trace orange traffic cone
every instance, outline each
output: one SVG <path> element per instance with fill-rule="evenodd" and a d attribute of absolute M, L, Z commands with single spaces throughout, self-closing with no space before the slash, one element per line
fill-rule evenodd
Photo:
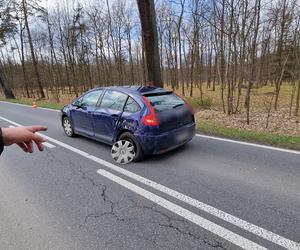
<path fill-rule="evenodd" d="M 37 108 L 38 107 L 35 101 L 34 103 L 33 101 L 32 108 Z"/>

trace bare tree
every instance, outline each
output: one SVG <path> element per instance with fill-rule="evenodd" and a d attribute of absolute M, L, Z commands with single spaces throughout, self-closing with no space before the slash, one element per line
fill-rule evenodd
<path fill-rule="evenodd" d="M 162 85 L 160 66 L 160 62 L 158 44 L 157 32 L 156 25 L 156 18 L 154 2 L 153 0 L 138 0 L 137 2 L 140 15 L 141 24 L 142 28 L 142 33 L 145 45 L 146 62 L 147 66 L 147 72 L 148 82 L 153 82 L 153 85 L 161 87 Z"/>
<path fill-rule="evenodd" d="M 10 6 L 9 6 L 7 1 L 0 1 L 0 14 L 1 18 L 0 23 L 0 48 L 4 42 L 5 44 L 5 40 L 8 34 L 14 32 L 15 26 L 14 22 L 12 21 L 12 17 L 10 11 L 9 11 Z M 12 91 L 11 87 L 6 78 L 2 68 L 3 64 L 0 60 L 0 85 L 3 91 L 6 98 L 12 98 L 14 99 L 15 97 Z"/>
<path fill-rule="evenodd" d="M 22 5 L 24 17 L 25 26 L 26 28 L 28 39 L 29 44 L 31 53 L 32 61 L 34 68 L 36 78 L 40 95 L 41 98 L 45 98 L 44 90 L 43 89 L 40 74 L 38 68 L 38 64 L 36 58 L 32 40 L 31 33 L 29 25 L 28 18 L 27 4 L 26 0 L 22 0 Z"/>
<path fill-rule="evenodd" d="M 253 85 L 255 76 L 255 65 L 257 54 L 257 40 L 260 22 L 260 16 L 261 0 L 256 0 L 255 3 L 254 11 L 254 15 L 253 20 L 254 18 L 253 27 L 254 35 L 253 35 L 251 48 L 250 59 L 250 66 L 248 83 L 246 97 L 245 104 L 246 106 L 247 124 L 250 124 L 250 105 L 251 89 Z"/>

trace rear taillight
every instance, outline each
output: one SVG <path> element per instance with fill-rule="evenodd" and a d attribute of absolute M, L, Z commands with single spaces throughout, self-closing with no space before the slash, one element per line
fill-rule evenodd
<path fill-rule="evenodd" d="M 151 126 L 158 126 L 159 124 L 159 122 L 157 114 L 151 104 L 149 100 L 145 97 L 143 97 L 144 100 L 150 112 L 151 113 L 143 117 L 142 121 L 144 125 Z"/>
<path fill-rule="evenodd" d="M 144 116 L 142 120 L 144 125 L 151 126 L 158 126 L 159 124 L 156 114 L 148 114 L 150 115 L 146 115 L 145 118 Z"/>
<path fill-rule="evenodd" d="M 194 111 L 194 110 L 190 105 L 185 99 L 186 98 L 184 98 L 179 95 L 175 93 L 174 94 L 176 95 L 180 98 L 185 102 L 185 104 L 192 114 L 196 113 Z"/>

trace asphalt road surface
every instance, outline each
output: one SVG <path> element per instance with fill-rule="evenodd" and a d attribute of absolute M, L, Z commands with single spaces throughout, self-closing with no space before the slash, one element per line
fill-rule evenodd
<path fill-rule="evenodd" d="M 49 142 L 44 153 L 25 154 L 16 146 L 7 147 L 0 158 L 0 249 L 242 249 L 300 249 L 300 152 L 270 148 L 197 135 L 187 146 L 161 156 L 149 157 L 142 162 L 119 166 L 112 161 L 109 147 L 100 143 L 82 137 L 68 138 L 61 127 L 58 112 L 44 109 L 34 109 L 30 107 L 0 102 L 0 127 L 11 126 L 41 124 L 48 126 L 48 131 L 44 134 Z"/>

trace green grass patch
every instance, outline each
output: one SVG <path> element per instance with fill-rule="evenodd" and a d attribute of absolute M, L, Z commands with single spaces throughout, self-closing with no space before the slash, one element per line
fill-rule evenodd
<path fill-rule="evenodd" d="M 56 103 L 50 102 L 43 100 L 39 100 L 41 101 L 36 101 L 36 103 L 38 106 L 39 107 L 54 109 L 60 109 L 65 105 L 61 103 Z M 0 101 L 4 101 L 9 102 L 21 104 L 32 106 L 33 100 L 27 99 L 21 99 L 23 100 L 17 99 L 0 99 Z"/>
<path fill-rule="evenodd" d="M 205 121 L 201 121 L 197 123 L 197 128 L 199 132 L 204 134 L 217 136 L 244 141 L 257 143 L 274 146 L 287 148 L 296 150 L 300 150 L 300 137 L 298 136 L 282 135 L 265 132 L 243 130 L 235 128 L 228 128 L 223 126 L 223 125 Z"/>
<path fill-rule="evenodd" d="M 213 101 L 211 97 L 204 97 L 203 96 L 202 101 L 200 97 L 195 97 L 197 98 L 187 98 L 188 103 L 194 108 L 199 109 L 210 109 L 213 105 Z"/>

